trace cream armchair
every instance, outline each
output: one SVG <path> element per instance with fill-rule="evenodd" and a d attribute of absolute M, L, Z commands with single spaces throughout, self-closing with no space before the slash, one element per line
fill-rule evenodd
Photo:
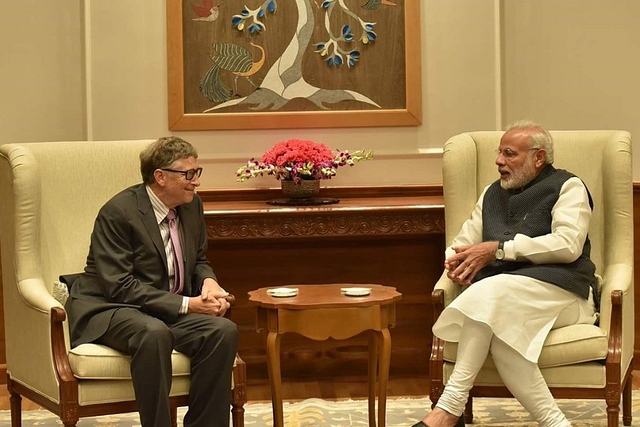
<path fill-rule="evenodd" d="M 551 133 L 555 141 L 555 166 L 572 172 L 579 176 L 589 188 L 595 204 L 590 227 L 591 256 L 602 279 L 600 317 L 599 325 L 575 325 L 553 330 L 547 338 L 539 360 L 542 373 L 556 398 L 602 399 L 606 401 L 609 427 L 617 426 L 619 421 L 619 404 L 623 393 L 623 425 L 631 425 L 631 379 L 634 336 L 633 231 L 632 166 L 630 134 L 622 131 L 561 131 Z M 444 145 L 443 172 L 445 206 L 446 240 L 449 244 L 471 212 L 484 187 L 498 178 L 495 163 L 495 152 L 503 132 L 472 132 L 453 137 Z M 430 363 L 430 397 L 434 406 L 439 398 L 455 364 L 457 345 L 434 338 Z M 465 412 L 465 422 L 472 423 L 472 397 L 506 397 L 511 395 L 503 384 L 489 356 L 474 385 Z M 444 307 L 460 293 L 461 289 L 443 274 L 436 285 L 432 297 L 435 307 L 434 322 Z"/>
<path fill-rule="evenodd" d="M 141 181 L 139 170 L 139 152 L 152 141 L 120 141 L 116 142 L 63 142 L 0 145 L 0 247 L 2 266 L 7 372 L 7 387 L 11 396 L 12 427 L 21 426 L 21 395 L 58 415 L 65 426 L 75 426 L 78 419 L 84 417 L 136 411 L 128 357 L 107 347 L 88 343 L 70 350 L 65 312 L 62 303 L 51 295 L 60 274 L 82 271 L 86 260 L 93 223 L 99 209 L 109 198 L 124 188 Z M 174 426 L 178 406 L 186 406 L 190 383 L 190 360 L 180 353 L 173 353 L 173 368 L 172 399 Z M 246 401 L 246 374 L 244 362 L 237 358 L 233 371 L 232 404 L 233 425 L 243 427 L 243 406 Z"/>

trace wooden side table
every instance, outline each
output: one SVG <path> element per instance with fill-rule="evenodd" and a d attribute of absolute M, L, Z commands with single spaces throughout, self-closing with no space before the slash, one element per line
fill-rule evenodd
<path fill-rule="evenodd" d="M 274 427 L 284 427 L 282 400 L 280 357 L 280 339 L 282 334 L 292 332 L 314 340 L 339 339 L 347 339 L 365 331 L 370 331 L 369 346 L 369 387 L 368 400 L 369 426 L 376 427 L 375 413 L 376 383 L 378 399 L 378 421 L 380 427 L 385 427 L 386 399 L 391 350 L 391 340 L 389 328 L 395 326 L 395 303 L 403 297 L 395 288 L 381 285 L 322 284 L 318 285 L 292 285 L 286 286 L 300 289 L 297 296 L 283 298 L 270 296 L 267 292 L 268 288 L 262 288 L 249 292 L 249 302 L 257 307 L 257 330 L 267 329 L 267 363 L 271 389 L 274 420 Z M 353 286 L 371 288 L 371 294 L 363 297 L 353 297 L 344 295 L 341 289 Z"/>

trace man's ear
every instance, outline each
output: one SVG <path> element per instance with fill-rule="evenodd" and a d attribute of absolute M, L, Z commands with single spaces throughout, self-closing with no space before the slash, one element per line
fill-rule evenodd
<path fill-rule="evenodd" d="M 166 176 L 165 172 L 160 169 L 156 169 L 154 172 L 154 178 L 157 184 L 161 186 L 165 186 Z"/>
<path fill-rule="evenodd" d="M 536 168 L 543 168 L 546 162 L 547 153 L 544 149 L 540 149 L 535 152 L 535 164 Z"/>

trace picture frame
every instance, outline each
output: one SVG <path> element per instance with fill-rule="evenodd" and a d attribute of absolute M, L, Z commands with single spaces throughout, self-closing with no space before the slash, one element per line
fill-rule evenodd
<path fill-rule="evenodd" d="M 248 0 L 237 5 L 213 5 L 213 0 L 167 0 L 168 128 L 173 131 L 210 130 L 419 126 L 422 120 L 420 23 L 420 0 Z M 234 55 L 234 61 L 222 62 L 224 54 Z M 348 50 L 340 45 L 360 46 Z M 344 10 L 344 4 L 354 10 Z"/>

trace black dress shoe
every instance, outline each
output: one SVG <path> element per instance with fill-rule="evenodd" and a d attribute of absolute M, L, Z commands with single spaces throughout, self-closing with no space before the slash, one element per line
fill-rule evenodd
<path fill-rule="evenodd" d="M 455 426 L 456 427 L 465 427 L 464 415 L 460 416 Z M 420 421 L 412 426 L 413 427 L 428 427 L 428 425 L 427 425 L 421 421 Z"/>

